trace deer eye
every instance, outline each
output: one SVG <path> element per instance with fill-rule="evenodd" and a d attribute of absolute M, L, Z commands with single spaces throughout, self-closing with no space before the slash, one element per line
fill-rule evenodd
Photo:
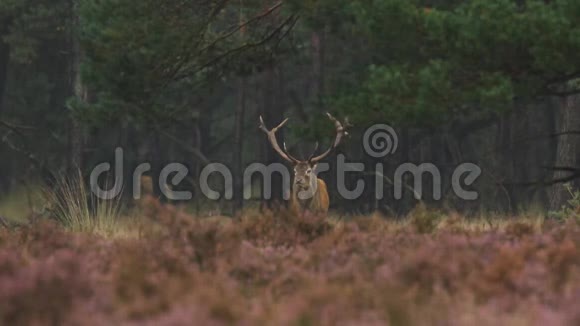
<path fill-rule="evenodd" d="M 305 172 L 308 174 L 310 174 L 311 173 L 311 169 L 309 169 Z"/>

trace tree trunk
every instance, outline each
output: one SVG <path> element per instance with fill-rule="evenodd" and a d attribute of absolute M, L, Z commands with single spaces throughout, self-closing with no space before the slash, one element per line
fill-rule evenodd
<path fill-rule="evenodd" d="M 556 124 L 556 129 L 557 133 L 563 133 L 580 130 L 580 96 L 569 96 L 561 100 L 557 113 Z M 554 162 L 554 166 L 561 167 L 565 167 L 578 168 L 578 157 L 577 153 L 580 148 L 578 140 L 579 135 L 569 134 L 562 134 L 558 139 L 556 155 Z M 550 193 L 550 208 L 553 210 L 559 209 L 570 197 L 563 184 L 559 183 L 552 186 Z M 562 171 L 555 171 L 552 178 L 557 179 L 568 177 L 569 173 Z"/>
<path fill-rule="evenodd" d="M 272 63 L 269 63 L 269 66 L 267 67 L 263 77 L 263 101 L 261 110 L 261 114 L 267 126 L 275 126 L 281 122 L 284 118 L 284 107 L 281 103 L 277 101 L 276 90 L 276 78 L 275 69 Z M 275 208 L 283 202 L 283 186 L 282 179 L 278 174 L 274 174 L 272 178 L 272 183 L 271 187 L 272 191 L 272 197 L 267 202 L 267 206 L 271 209 Z M 273 149 L 267 141 L 262 141 L 261 151 L 265 164 L 280 163 L 285 163 Z M 280 140 L 284 138 L 284 127 L 277 133 Z"/>
<path fill-rule="evenodd" d="M 497 180 L 505 185 L 501 186 L 503 191 L 497 191 L 496 204 L 501 210 L 512 213 L 516 213 L 517 209 L 516 197 L 515 195 L 517 191 L 515 183 L 516 182 L 514 168 L 514 157 L 513 152 L 515 151 L 514 146 L 513 122 L 511 118 L 513 113 L 510 112 L 501 117 L 498 128 L 497 141 L 498 145 L 497 146 L 500 150 L 500 155 L 498 159 L 500 165 L 498 176 L 493 175 Z"/>
<path fill-rule="evenodd" d="M 528 156 L 528 151 L 531 141 L 526 140 L 533 136 L 530 124 L 530 115 L 534 109 L 529 103 L 522 100 L 514 100 L 514 108 L 510 115 L 509 125 L 510 133 L 510 150 L 505 154 L 509 154 L 510 169 L 510 176 L 509 180 L 513 183 L 517 184 L 524 183 L 531 179 L 530 174 L 531 165 Z M 530 187 L 515 186 L 510 188 L 512 191 L 512 210 L 514 214 L 523 209 L 525 210 L 530 200 Z"/>
<path fill-rule="evenodd" d="M 4 42 L 0 36 L 0 119 L 2 119 L 2 115 L 4 108 L 4 96 L 6 88 L 8 68 L 10 55 L 10 50 L 9 45 Z M 4 173 L 0 175 L 0 193 L 8 188 L 8 186 L 10 183 L 10 173 Z M 3 36 L 5 32 L 6 27 L 4 27 L 0 35 Z M 0 156 L 5 157 L 2 151 L 0 151 Z"/>
<path fill-rule="evenodd" d="M 316 31 L 311 34 L 312 62 L 312 68 L 311 93 L 315 100 L 316 105 L 319 110 L 323 110 L 324 82 L 324 33 Z"/>
<path fill-rule="evenodd" d="M 10 55 L 10 50 L 9 45 L 4 42 L 0 39 L 0 116 L 2 115 L 4 107 L 4 96 L 6 88 L 8 68 Z"/>
<path fill-rule="evenodd" d="M 243 208 L 243 135 L 244 121 L 246 102 L 246 82 L 245 77 L 239 77 L 238 86 L 238 101 L 235 112 L 235 121 L 234 144 L 233 156 L 234 170 L 234 215 Z"/>
<path fill-rule="evenodd" d="M 71 56 L 70 59 L 70 78 L 73 98 L 76 99 L 75 103 L 84 103 L 87 99 L 87 90 L 82 80 L 80 68 L 82 60 L 82 51 L 78 34 L 80 26 L 80 21 L 78 5 L 78 0 L 73 0 L 72 7 L 72 25 L 70 33 Z M 75 169 L 82 169 L 82 164 L 84 145 L 84 132 L 82 124 L 72 111 L 71 118 L 71 127 L 69 135 L 70 139 L 70 168 Z"/>

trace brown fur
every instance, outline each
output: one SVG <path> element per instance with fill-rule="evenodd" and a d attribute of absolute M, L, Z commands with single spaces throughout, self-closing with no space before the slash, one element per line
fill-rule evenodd
<path fill-rule="evenodd" d="M 299 215 L 309 212 L 315 214 L 326 215 L 328 211 L 329 205 L 329 197 L 326 184 L 322 179 L 317 179 L 317 189 L 312 198 L 303 200 L 298 197 L 299 189 L 295 186 L 292 190 L 292 194 L 290 206 L 293 213 Z"/>

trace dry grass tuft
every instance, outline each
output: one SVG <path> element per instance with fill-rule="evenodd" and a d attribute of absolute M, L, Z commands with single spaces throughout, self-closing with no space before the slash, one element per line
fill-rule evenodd
<path fill-rule="evenodd" d="M 104 235 L 111 235 L 116 233 L 121 228 L 119 223 L 121 214 L 120 199 L 106 200 L 98 197 L 89 190 L 79 172 L 76 176 L 67 178 L 61 177 L 53 188 L 44 190 L 45 198 L 49 205 L 52 217 L 65 227 L 75 232 L 81 232 L 98 233 Z"/>

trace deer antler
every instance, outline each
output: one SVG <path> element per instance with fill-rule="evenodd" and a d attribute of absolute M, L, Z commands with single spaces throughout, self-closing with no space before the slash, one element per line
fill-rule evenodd
<path fill-rule="evenodd" d="M 347 134 L 345 130 L 345 129 L 340 122 L 329 113 L 326 113 L 329 118 L 332 122 L 334 122 L 336 130 L 336 136 L 334 141 L 330 148 L 319 156 L 311 157 L 315 155 L 314 154 L 309 158 L 309 162 L 314 164 L 317 163 L 323 159 L 327 156 L 340 144 L 342 137 L 346 135 Z M 319 147 L 317 146 L 316 150 Z"/>
<path fill-rule="evenodd" d="M 266 133 L 269 141 L 274 150 L 283 158 L 288 161 L 292 163 L 298 163 L 299 161 L 280 148 L 277 141 L 275 133 L 288 122 L 288 117 L 283 121 L 276 127 L 270 130 L 267 129 L 264 123 L 262 116 L 259 117 L 260 123 L 259 128 Z M 285 142 L 283 147 L 286 147 Z"/>
<path fill-rule="evenodd" d="M 283 147 L 285 152 L 291 159 L 296 161 L 297 162 L 302 160 L 297 159 L 290 154 L 290 151 L 289 151 L 285 142 L 283 142 Z"/>
<path fill-rule="evenodd" d="M 311 161 L 315 155 L 318 150 L 319 146 L 319 142 L 316 142 L 315 145 L 314 149 L 312 153 L 309 157 L 307 161 L 310 162 L 311 162 Z"/>

